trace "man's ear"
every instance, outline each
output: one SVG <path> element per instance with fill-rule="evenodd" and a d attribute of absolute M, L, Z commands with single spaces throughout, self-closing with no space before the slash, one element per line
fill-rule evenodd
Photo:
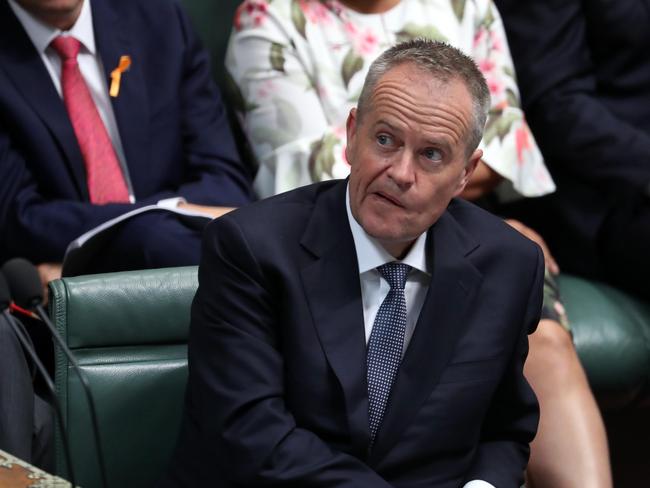
<path fill-rule="evenodd" d="M 357 108 L 352 108 L 349 113 L 346 123 L 346 130 L 347 142 L 345 148 L 345 157 L 349 164 L 352 164 L 352 159 L 350 156 L 350 147 L 354 145 L 354 140 L 356 136 L 358 119 L 357 118 Z"/>
<path fill-rule="evenodd" d="M 483 151 L 480 149 L 476 149 L 470 157 L 469 157 L 464 169 L 456 191 L 454 197 L 460 195 L 465 188 L 483 155 Z"/>

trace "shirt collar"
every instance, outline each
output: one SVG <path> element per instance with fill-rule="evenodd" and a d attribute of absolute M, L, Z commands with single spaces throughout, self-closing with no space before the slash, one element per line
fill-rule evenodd
<path fill-rule="evenodd" d="M 37 19 L 31 14 L 13 0 L 8 0 L 9 5 L 27 33 L 38 52 L 42 54 L 49 46 L 52 40 L 61 34 L 70 35 L 79 40 L 86 50 L 94 56 L 96 51 L 92 18 L 92 14 L 90 4 L 90 0 L 84 0 L 82 4 L 82 8 L 78 19 L 71 29 L 65 32 L 44 23 Z"/>
<path fill-rule="evenodd" d="M 395 261 L 394 257 L 388 253 L 376 239 L 368 235 L 354 217 L 351 212 L 349 192 L 349 183 L 346 189 L 346 210 L 349 223 L 353 236 L 359 269 L 359 274 L 372 270 L 384 264 Z M 426 263 L 426 257 L 425 246 L 427 233 L 423 232 L 417 239 L 407 254 L 400 262 L 407 264 L 413 268 L 430 275 Z"/>

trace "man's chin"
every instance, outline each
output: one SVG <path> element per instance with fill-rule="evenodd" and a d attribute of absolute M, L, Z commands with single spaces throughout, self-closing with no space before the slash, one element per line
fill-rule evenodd
<path fill-rule="evenodd" d="M 362 226 L 367 234 L 375 240 L 386 250 L 395 257 L 403 257 L 404 251 L 409 249 L 418 236 L 413 236 L 394 232 L 394 227 L 393 229 L 366 227 Z"/>

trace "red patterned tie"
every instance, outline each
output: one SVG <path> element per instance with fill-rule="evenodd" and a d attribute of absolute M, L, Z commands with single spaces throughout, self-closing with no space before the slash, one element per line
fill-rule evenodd
<path fill-rule="evenodd" d="M 95 204 L 103 204 L 115 202 L 129 202 L 129 195 L 126 183 L 110 138 L 100 116 L 77 63 L 77 56 L 80 49 L 80 43 L 77 39 L 67 36 L 60 36 L 52 41 L 51 45 L 62 59 L 62 70 L 61 81 L 64 102 L 85 162 L 87 184 L 91 202 Z"/>

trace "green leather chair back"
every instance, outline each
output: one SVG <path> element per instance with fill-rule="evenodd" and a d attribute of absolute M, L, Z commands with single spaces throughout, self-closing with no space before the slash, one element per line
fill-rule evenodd
<path fill-rule="evenodd" d="M 206 48 L 211 54 L 212 67 L 215 79 L 222 87 L 225 79 L 224 72 L 224 59 L 235 11 L 243 0 L 181 0 L 183 5 L 188 13 Z"/>
<path fill-rule="evenodd" d="M 211 57 L 213 76 L 220 88 L 227 111 L 230 124 L 238 151 L 252 180 L 255 176 L 259 164 L 234 112 L 236 96 L 234 92 L 233 82 L 227 75 L 224 67 L 226 50 L 236 9 L 244 0 L 182 0 L 182 3 Z"/>
<path fill-rule="evenodd" d="M 148 487 L 162 474 L 169 460 L 179 430 L 187 372 L 187 338 L 191 302 L 197 286 L 197 267 L 186 267 L 65 278 L 50 283 L 50 315 L 88 378 L 95 400 L 109 487 L 114 488 Z M 56 351 L 56 381 L 57 395 L 61 403 L 78 485 L 86 488 L 101 487 L 88 406 L 77 376 L 69 367 L 64 356 Z M 60 436 L 56 439 L 57 474 L 67 475 Z"/>

